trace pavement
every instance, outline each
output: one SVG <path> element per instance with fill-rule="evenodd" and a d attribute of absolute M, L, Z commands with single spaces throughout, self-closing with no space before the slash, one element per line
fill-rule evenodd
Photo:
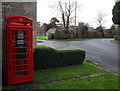
<path fill-rule="evenodd" d="M 58 41 L 42 40 L 45 41 L 41 43 L 37 43 L 37 45 L 43 45 L 51 47 L 57 49 L 64 50 L 68 50 L 81 49 L 86 51 L 86 58 L 92 62 L 94 64 L 106 69 L 115 73 L 119 73 L 120 74 L 119 70 L 118 69 L 118 48 L 119 44 L 116 42 L 114 42 L 114 39 L 110 38 L 112 39 L 108 39 L 108 38 L 106 39 L 92 39 L 80 41 Z"/>

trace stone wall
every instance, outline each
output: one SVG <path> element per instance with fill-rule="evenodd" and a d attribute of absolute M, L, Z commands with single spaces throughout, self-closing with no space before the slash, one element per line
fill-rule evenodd
<path fill-rule="evenodd" d="M 33 35 L 34 39 L 34 43 L 33 44 L 35 48 L 36 44 L 36 37 L 35 39 L 36 33 L 36 23 L 37 25 L 36 18 L 36 2 L 2 2 L 2 10 L 3 14 L 2 12 L 3 22 L 3 27 L 5 25 L 4 22 L 6 16 L 13 15 L 21 15 L 31 18 L 33 21 L 33 33 L 34 37 Z M 4 27 L 3 30 L 4 32 Z"/>
<path fill-rule="evenodd" d="M 1 91 L 2 87 L 2 2 L 0 2 L 0 91 Z"/>

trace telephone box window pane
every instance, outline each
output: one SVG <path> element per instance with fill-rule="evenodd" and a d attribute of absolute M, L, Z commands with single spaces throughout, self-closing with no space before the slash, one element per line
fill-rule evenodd
<path fill-rule="evenodd" d="M 16 77 L 23 76 L 27 75 L 27 72 L 25 71 L 21 72 L 16 72 Z"/>
<path fill-rule="evenodd" d="M 26 48 L 18 48 L 20 49 L 16 49 L 16 53 L 26 53 L 26 51 L 27 53 Z"/>
<path fill-rule="evenodd" d="M 27 64 L 27 60 L 16 60 L 16 65 L 18 65 Z"/>
<path fill-rule="evenodd" d="M 12 34 L 15 35 L 26 35 L 26 30 L 21 30 L 23 31 L 19 30 L 13 30 Z"/>
<path fill-rule="evenodd" d="M 16 39 L 16 41 L 26 41 L 26 37 L 21 36 L 17 36 Z"/>
<path fill-rule="evenodd" d="M 16 59 L 25 59 L 26 58 L 26 54 L 16 54 Z"/>
<path fill-rule="evenodd" d="M 17 42 L 15 47 L 26 47 L 26 43 L 24 42 Z"/>
<path fill-rule="evenodd" d="M 15 35 L 26 35 L 26 31 L 22 31 L 16 30 L 15 33 Z"/>
<path fill-rule="evenodd" d="M 17 68 L 16 66 L 16 71 L 23 70 L 29 69 L 26 67 L 28 66 L 18 66 Z"/>

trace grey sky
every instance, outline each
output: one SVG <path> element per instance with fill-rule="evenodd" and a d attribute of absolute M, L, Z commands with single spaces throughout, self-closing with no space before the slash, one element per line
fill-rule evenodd
<path fill-rule="evenodd" d="M 102 11 L 106 13 L 107 16 L 105 17 L 106 23 L 105 21 L 104 26 L 108 28 L 113 24 L 112 21 L 112 11 L 113 7 L 115 4 L 115 0 L 75 0 L 73 1 L 77 1 L 78 4 L 81 5 L 80 11 L 79 9 L 77 12 L 77 22 L 83 22 L 88 23 L 91 25 L 89 26 L 97 27 L 97 25 L 95 21 L 96 20 L 95 18 L 97 17 L 97 13 L 98 11 Z M 48 6 L 55 5 L 53 4 L 59 0 L 37 0 L 37 21 L 39 21 L 43 23 L 49 23 L 51 18 L 54 17 L 58 17 L 58 15 L 55 10 L 56 9 L 52 9 Z M 64 1 L 66 0 L 61 0 Z"/>

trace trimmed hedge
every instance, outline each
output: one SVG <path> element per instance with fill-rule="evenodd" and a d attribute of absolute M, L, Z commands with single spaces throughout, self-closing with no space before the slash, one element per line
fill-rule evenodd
<path fill-rule="evenodd" d="M 82 64 L 85 58 L 85 51 L 81 50 L 56 50 L 52 48 L 44 46 L 40 46 L 40 47 L 35 49 L 34 57 L 35 59 L 34 65 L 35 69 L 42 69 L 53 68 L 67 66 L 73 65 Z"/>

